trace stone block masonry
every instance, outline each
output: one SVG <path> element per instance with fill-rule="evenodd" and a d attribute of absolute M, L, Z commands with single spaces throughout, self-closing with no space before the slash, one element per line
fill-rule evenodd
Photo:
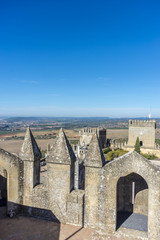
<path fill-rule="evenodd" d="M 25 215 L 39 217 L 66 224 L 66 223 L 92 229 L 96 232 L 94 239 L 109 239 L 134 239 L 136 231 L 136 239 L 160 240 L 160 168 L 149 161 L 137 153 L 132 151 L 110 162 L 105 161 L 102 151 L 99 137 L 96 131 L 92 136 L 85 160 L 84 166 L 85 170 L 84 189 L 80 190 L 75 183 L 77 180 L 77 173 L 75 175 L 76 157 L 63 130 L 61 129 L 53 146 L 47 157 L 47 174 L 45 183 L 40 183 L 39 179 L 40 171 L 40 161 L 41 155 L 38 146 L 30 129 L 28 129 L 26 135 L 19 157 L 0 149 L 0 176 L 4 178 L 5 185 L 0 184 L 0 193 L 1 199 L 6 196 L 2 192 L 7 192 L 7 213 L 11 216 L 21 213 Z M 128 228 L 127 230 L 122 227 L 125 220 L 130 216 L 129 220 L 134 219 L 131 215 L 136 216 L 141 215 L 143 219 L 149 220 L 144 232 Z M 138 129 L 143 128 L 146 136 L 155 129 L 155 121 L 143 122 L 130 122 L 130 127 Z M 147 144 L 147 142 L 142 138 L 143 143 Z M 152 144 L 152 136 L 149 143 Z M 133 186 L 136 188 L 132 191 Z"/>
<path fill-rule="evenodd" d="M 128 147 L 134 147 L 137 137 L 139 137 L 140 142 L 140 146 L 146 148 L 154 149 L 155 147 L 155 137 L 156 121 L 154 120 L 149 120 L 145 121 L 139 120 L 129 120 L 129 128 L 128 143 Z"/>

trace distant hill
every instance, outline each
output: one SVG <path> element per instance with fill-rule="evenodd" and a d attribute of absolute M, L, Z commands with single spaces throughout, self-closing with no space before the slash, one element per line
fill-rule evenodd
<path fill-rule="evenodd" d="M 44 122 L 45 118 L 39 117 L 10 117 L 5 119 L 6 121 L 11 123 L 12 122 L 16 122 L 23 121 L 21 122 L 32 121 L 39 121 L 43 120 Z"/>
<path fill-rule="evenodd" d="M 111 118 L 107 117 L 8 117 L 10 118 L 5 118 L 6 121 L 11 123 L 12 122 L 16 122 L 23 121 L 21 122 L 32 121 L 49 121 L 54 120 L 52 121 L 62 120 L 60 121 L 65 120 L 91 120 L 91 121 L 94 120 L 94 121 L 99 120 L 106 120 Z"/>
<path fill-rule="evenodd" d="M 142 117 L 136 118 L 119 118 L 101 117 L 10 117 L 5 119 L 8 123 L 19 122 L 63 122 L 72 122 L 81 121 L 94 122 L 111 121 L 123 121 L 125 122 L 129 120 L 129 119 L 138 120 L 150 120 L 147 118 Z M 160 118 L 153 118 L 156 119 L 158 122 L 160 119 Z"/>

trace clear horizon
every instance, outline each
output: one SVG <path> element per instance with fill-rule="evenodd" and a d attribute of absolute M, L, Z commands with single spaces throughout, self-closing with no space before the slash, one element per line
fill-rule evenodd
<path fill-rule="evenodd" d="M 133 2 L 125 0 L 120 1 L 116 0 L 110 1 L 98 0 L 93 1 L 54 0 L 56 1 L 29 0 L 25 2 L 20 0 L 1 2 L 0 13 L 0 36 L 0 80 L 1 84 L 0 105 L 0 116 L 26 116 L 77 117 L 111 117 L 115 118 L 128 117 L 147 117 L 152 112 L 152 118 L 160 118 L 160 70 L 159 66 L 160 46 L 160 4 L 159 0 L 149 1 L 140 1 L 136 0 Z"/>
<path fill-rule="evenodd" d="M 58 115 L 54 114 L 37 114 L 37 115 L 33 113 L 34 114 L 8 114 L 0 115 L 0 118 L 19 117 L 21 118 L 26 117 L 30 118 L 34 117 L 55 118 L 91 118 L 89 117 L 94 118 L 131 118 L 129 119 L 136 118 L 144 118 L 149 119 L 160 118 L 160 116 L 155 114 L 152 114 L 150 118 L 149 115 L 150 114 L 142 115 L 141 112 L 142 112 L 140 109 L 139 114 L 122 114 L 120 113 L 121 109 L 117 109 L 119 110 L 119 114 L 117 115 L 115 110 L 115 116 L 114 114 L 110 115 L 104 115 L 86 114 L 87 115 L 83 114 L 79 115 L 74 114 L 69 115 L 61 114 L 63 115 L 57 114 Z M 132 113 L 132 109 L 130 109 L 131 111 Z M 146 112 L 147 114 L 147 111 Z"/>

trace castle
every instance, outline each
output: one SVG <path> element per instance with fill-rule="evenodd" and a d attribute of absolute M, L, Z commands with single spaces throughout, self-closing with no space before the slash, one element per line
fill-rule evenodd
<path fill-rule="evenodd" d="M 156 144 L 156 121 L 154 120 L 129 120 L 128 139 L 123 138 L 117 139 L 113 139 L 109 141 L 109 146 L 114 149 L 117 148 L 121 148 L 125 150 L 129 151 L 133 150 L 138 136 L 140 143 L 140 148 L 142 153 L 145 154 L 152 154 L 160 158 L 160 146 L 157 142 Z"/>
<path fill-rule="evenodd" d="M 97 135 L 100 141 L 101 147 L 104 148 L 106 144 L 106 129 L 104 128 L 84 128 L 79 132 L 80 138 L 80 146 L 86 145 L 84 146 L 89 146 L 90 143 L 92 138 L 93 134 L 97 133 Z"/>
<path fill-rule="evenodd" d="M 79 136 L 80 136 L 78 145 L 74 145 L 73 148 L 74 151 L 76 155 L 80 161 L 80 162 L 85 159 L 88 148 L 92 138 L 94 134 L 97 134 L 98 138 L 99 138 L 100 144 L 102 148 L 106 147 L 107 138 L 106 133 L 106 129 L 104 128 L 83 128 L 83 129 L 79 131 Z"/>
<path fill-rule="evenodd" d="M 139 120 L 130 120 L 129 123 L 129 133 L 128 146 L 134 147 L 137 137 L 139 137 L 140 142 L 140 146 L 145 148 L 154 149 L 155 147 L 155 137 L 156 121 L 154 120 L 145 120 L 147 121 Z"/>
<path fill-rule="evenodd" d="M 100 142 L 96 132 L 92 136 L 84 163 L 85 173 L 84 185 L 80 190 L 77 184 L 77 179 L 76 168 L 77 160 L 73 150 L 63 130 L 60 130 L 55 143 L 46 159 L 47 163 L 46 181 L 41 183 L 40 166 L 41 153 L 32 133 L 28 127 L 26 134 L 19 156 L 14 155 L 0 148 L 0 174 L 3 184 L 0 184 L 0 198 L 6 205 L 6 211 L 11 217 L 17 214 L 21 214 L 29 216 L 35 216 L 50 220 L 57 221 L 94 229 L 105 239 L 119 239 L 120 237 L 128 240 L 132 238 L 137 239 L 160 240 L 160 167 L 147 160 L 136 152 L 132 151 L 110 162 L 106 161 L 103 155 Z M 136 229 L 133 228 L 135 217 L 138 224 Z M 129 226 L 127 229 L 125 223 L 129 219 Z M 141 228 L 142 222 L 145 225 Z"/>

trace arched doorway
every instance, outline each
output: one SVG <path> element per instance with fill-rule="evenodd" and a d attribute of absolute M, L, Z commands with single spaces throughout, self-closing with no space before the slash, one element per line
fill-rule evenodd
<path fill-rule="evenodd" d="M 128 175 L 120 178 L 119 179 L 117 183 L 117 229 L 120 227 L 128 228 L 143 231 L 148 231 L 148 186 L 145 180 L 139 175 L 135 173 L 132 173 Z"/>
<path fill-rule="evenodd" d="M 7 171 L 1 167 L 0 168 L 0 217 L 2 217 L 6 216 L 7 212 Z"/>

